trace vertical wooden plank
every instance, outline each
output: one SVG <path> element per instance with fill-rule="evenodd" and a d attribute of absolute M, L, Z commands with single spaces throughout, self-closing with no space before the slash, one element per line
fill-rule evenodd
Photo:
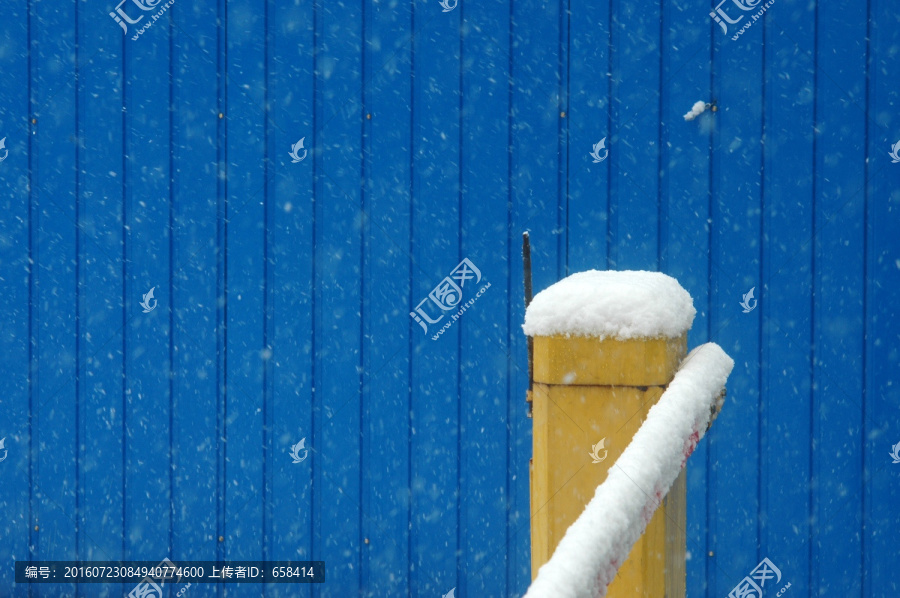
<path fill-rule="evenodd" d="M 131 559 L 160 560 L 170 553 L 171 450 L 170 335 L 171 310 L 170 255 L 170 82 L 169 19 L 165 17 L 155 21 L 137 40 L 125 39 L 125 96 L 126 100 L 124 198 L 125 246 L 124 293 L 126 322 L 124 349 L 126 358 L 124 423 L 125 429 L 125 557 Z M 154 308 L 147 314 L 141 303 L 152 288 L 153 300 L 147 298 L 146 305 Z"/>
<path fill-rule="evenodd" d="M 866 445 L 863 476 L 864 488 L 863 568 L 861 595 L 890 595 L 900 593 L 900 583 L 895 572 L 900 568 L 900 559 L 894 547 L 900 534 L 900 511 L 893 507 L 900 502 L 900 487 L 896 482 L 898 464 L 890 457 L 893 448 L 900 440 L 900 385 L 897 380 L 900 362 L 895 340 L 900 336 L 900 321 L 895 316 L 897 290 L 900 286 L 900 268 L 898 262 L 900 187 L 900 163 L 894 162 L 889 153 L 891 148 L 900 141 L 900 116 L 895 109 L 900 103 L 900 63 L 891 54 L 900 42 L 900 17 L 895 6 L 881 0 L 869 2 L 866 124 L 867 128 L 866 251 L 865 391 L 864 434 Z"/>
<path fill-rule="evenodd" d="M 261 532 L 265 525 L 263 508 L 265 472 L 264 388 L 263 384 L 265 315 L 265 182 L 266 178 L 265 145 L 265 3 L 260 0 L 228 1 L 227 8 L 226 122 L 227 189 L 225 325 L 226 329 L 226 401 L 224 426 L 225 450 L 225 558 L 254 560 L 262 558 Z M 248 596 L 254 593 L 250 586 L 238 586 L 226 588 L 226 595 Z"/>
<path fill-rule="evenodd" d="M 558 39 L 559 3 L 546 0 L 523 0 L 512 5 L 512 40 L 513 132 L 512 143 L 514 187 L 513 207 L 515 211 L 513 236 L 516 241 L 514 251 L 516 263 L 521 264 L 521 232 L 533 227 L 532 244 L 535 293 L 557 281 L 563 273 L 558 267 L 558 248 L 553 236 L 559 234 L 558 207 L 559 169 L 557 147 L 560 123 L 558 58 L 560 51 Z M 511 289 L 521 288 L 521 284 L 512 284 Z M 543 15 L 539 20 L 533 17 L 537 14 Z M 515 273 L 521 269 L 517 267 L 511 270 Z"/>
<path fill-rule="evenodd" d="M 634 269 L 653 270 L 658 269 L 659 135 L 660 110 L 659 103 L 660 84 L 661 4 L 653 2 L 633 3 L 613 0 L 611 29 L 612 51 L 611 89 L 612 127 L 607 145 L 610 149 L 609 166 L 614 182 L 610 210 L 616 214 L 611 219 L 610 267 L 620 270 Z"/>
<path fill-rule="evenodd" d="M 607 269 L 609 188 L 609 182 L 612 175 L 610 155 L 613 133 L 610 129 L 610 81 L 606 71 L 611 50 L 610 39 L 610 2 L 606 0 L 597 1 L 573 0 L 568 16 L 569 25 L 568 50 L 568 93 L 566 122 L 568 139 L 568 173 L 567 269 L 568 274 L 593 269 Z M 593 146 L 602 141 L 605 147 L 595 153 L 602 161 L 592 158 Z"/>
<path fill-rule="evenodd" d="M 718 101 L 716 132 L 713 137 L 712 234 L 710 249 L 711 266 L 710 335 L 736 362 L 728 386 L 729 405 L 717 419 L 714 434 L 708 446 L 710 461 L 710 501 L 714 508 L 707 515 L 715 526 L 709 549 L 714 555 L 708 567 L 709 592 L 713 595 L 725 595 L 761 560 L 755 548 L 759 539 L 759 416 L 760 309 L 744 314 L 739 304 L 743 295 L 755 286 L 757 302 L 764 303 L 767 295 L 760 293 L 761 194 L 760 171 L 762 165 L 763 99 L 763 26 L 758 23 L 736 40 L 716 35 L 714 96 Z"/>
<path fill-rule="evenodd" d="M 412 492 L 411 585 L 422 595 L 443 595 L 460 584 L 459 521 L 460 422 L 459 415 L 459 325 L 453 325 L 438 336 L 438 330 L 451 320 L 450 312 L 439 309 L 428 296 L 457 265 L 464 256 L 460 256 L 460 46 L 461 10 L 443 13 L 439 4 L 417 3 L 414 9 L 412 162 L 413 174 L 413 196 L 411 241 L 413 264 L 410 313 L 421 307 L 437 322 L 423 332 L 418 325 L 413 329 L 412 364 Z"/>
<path fill-rule="evenodd" d="M 554 231 L 556 238 L 558 267 L 562 277 L 568 274 L 566 259 L 569 215 L 568 196 L 569 154 L 569 126 L 568 119 L 570 43 L 569 38 L 570 6 L 572 0 L 560 0 L 559 5 L 558 24 L 555 32 L 558 48 L 555 57 L 557 61 L 557 77 L 558 87 L 556 92 L 558 116 L 557 149 L 557 209 L 556 213 L 557 225 Z"/>
<path fill-rule="evenodd" d="M 83 409 L 80 414 L 79 473 L 80 502 L 79 517 L 79 558 L 85 560 L 106 560 L 123 558 L 125 530 L 123 512 L 125 465 L 123 461 L 125 369 L 124 334 L 124 268 L 123 185 L 125 169 L 122 109 L 124 98 L 122 47 L 123 33 L 110 18 L 102 19 L 93 11 L 79 9 L 78 121 L 79 155 L 79 284 L 82 291 L 79 306 L 79 341 L 84 356 L 78 391 Z M 112 584 L 106 589 L 113 594 L 128 593 L 125 584 Z"/>
<path fill-rule="evenodd" d="M 5 540 L 0 547 L 0 562 L 9 563 L 30 558 L 30 501 L 32 494 L 32 432 L 31 343 L 32 305 L 30 297 L 36 267 L 30 262 L 31 246 L 31 211 L 28 180 L 29 156 L 29 114 L 28 11 L 27 2 L 20 0 L 6 5 L 7 17 L 0 21 L 0 50 L 4 57 L 4 80 L 10 82 L 0 87 L 0 138 L 5 138 L 5 150 L 0 150 L 3 161 L 0 165 L 0 247 L 0 308 L 5 316 L 0 331 L 0 373 L 0 439 L 5 438 L 5 451 L 0 453 L 4 489 L 0 492 L 0 509 L 5 515 L 0 521 L 0 536 Z M 0 567 L 0 588 L 9 589 L 14 596 L 27 595 L 28 585 L 15 585 L 13 567 Z"/>
<path fill-rule="evenodd" d="M 266 559 L 313 559 L 313 472 L 318 462 L 318 441 L 313 429 L 313 304 L 314 206 L 313 202 L 314 100 L 314 8 L 312 3 L 285 6 L 273 1 L 268 3 L 268 26 L 267 87 L 269 100 L 268 153 L 272 178 L 267 185 L 267 350 L 271 351 L 267 368 L 268 384 L 267 388 L 268 468 L 266 503 Z M 266 588 L 266 596 L 311 596 L 316 586 L 291 586 L 272 584 Z M 303 137 L 305 150 L 297 150 L 302 162 L 294 163 L 288 152 Z M 304 439 L 306 450 L 298 452 L 299 464 L 290 457 L 292 447 Z"/>
<path fill-rule="evenodd" d="M 394 5 L 378 2 L 366 3 L 365 103 L 364 170 L 366 183 L 364 203 L 363 324 L 363 410 L 362 535 L 368 540 L 363 547 L 362 585 L 366 596 L 402 595 L 410 591 L 410 533 L 410 344 L 423 333 L 409 316 L 411 263 L 409 253 L 411 195 L 412 45 L 412 3 Z"/>
<path fill-rule="evenodd" d="M 512 242 L 508 234 L 509 166 L 509 95 L 510 9 L 508 2 L 460 4 L 463 19 L 462 38 L 462 145 L 461 170 L 462 180 L 461 255 L 477 266 L 482 276 L 469 279 L 463 287 L 463 301 L 472 303 L 456 324 L 461 330 L 460 411 L 462 459 L 460 475 L 462 572 L 457 591 L 462 596 L 511 596 L 506 573 L 508 569 L 508 524 L 506 516 L 509 503 L 508 409 L 504 399 L 510 391 L 507 379 L 493 374 L 506 370 L 510 328 L 519 329 L 517 323 L 510 323 L 505 307 L 510 303 L 505 283 L 509 278 L 509 268 L 519 266 L 506 260 Z"/>
<path fill-rule="evenodd" d="M 30 23 L 41 23 L 31 31 L 30 63 L 32 124 L 31 147 L 31 239 L 33 268 L 32 311 L 32 424 L 34 460 L 32 467 L 33 513 L 31 542 L 34 559 L 77 559 L 79 550 L 77 533 L 78 403 L 77 385 L 80 350 L 78 342 L 77 306 L 79 302 L 77 251 L 78 245 L 76 197 L 76 154 L 77 114 L 73 85 L 76 12 L 73 5 L 62 7 L 42 3 L 31 5 Z M 73 584 L 61 584 L 55 588 L 62 593 L 75 593 Z"/>
<path fill-rule="evenodd" d="M 822 448 L 813 458 L 814 531 L 812 593 L 820 595 L 837 592 L 851 594 L 861 591 L 861 497 L 863 454 L 862 422 L 864 302 L 864 202 L 865 118 L 865 106 L 866 6 L 861 4 L 838 8 L 823 4 L 817 7 L 816 100 L 815 211 L 813 345 L 813 444 Z"/>
<path fill-rule="evenodd" d="M 221 349 L 218 345 L 218 260 L 224 248 L 219 247 L 217 229 L 225 223 L 218 218 L 218 193 L 219 131 L 225 121 L 219 118 L 218 58 L 216 50 L 220 19 L 215 6 L 194 7 L 189 10 L 178 2 L 169 9 L 176 25 L 172 31 L 172 64 L 173 96 L 172 148 L 174 169 L 172 175 L 172 254 L 173 374 L 172 387 L 173 499 L 172 558 L 186 560 L 216 560 L 218 547 L 217 508 L 221 495 L 217 466 L 222 434 L 218 429 L 219 389 L 217 375 L 218 358 Z"/>
<path fill-rule="evenodd" d="M 360 590 L 359 567 L 362 542 L 360 524 L 360 444 L 361 224 L 362 220 L 360 187 L 361 161 L 362 14 L 360 6 L 344 6 L 323 2 L 317 5 L 316 102 L 316 137 L 312 155 L 315 159 L 315 369 L 314 388 L 316 430 L 314 487 L 317 491 L 315 502 L 313 556 L 328 563 L 330 584 L 313 592 L 325 596 L 357 595 Z"/>
<path fill-rule="evenodd" d="M 554 149 L 558 144 L 559 114 L 558 27 L 560 7 L 558 2 L 543 0 L 518 0 L 511 3 L 511 106 L 512 126 L 511 137 L 510 199 L 512 208 L 509 253 L 510 274 L 507 290 L 510 303 L 510 359 L 508 368 L 510 380 L 509 408 L 510 434 L 509 460 L 511 465 L 509 529 L 506 539 L 510 547 L 509 592 L 514 595 L 525 593 L 532 579 L 530 529 L 531 518 L 546 505 L 533 504 L 531 500 L 528 467 L 532 454 L 532 419 L 528 418 L 525 397 L 528 386 L 526 338 L 521 331 L 524 313 L 521 237 L 523 231 L 531 229 L 534 292 L 538 292 L 558 280 L 562 273 L 558 266 L 560 251 L 554 235 L 558 234 L 558 157 Z"/>
<path fill-rule="evenodd" d="M 758 310 L 763 314 L 761 469 L 761 511 L 767 515 L 761 522 L 760 558 L 767 557 L 780 569 L 785 579 L 777 589 L 789 582 L 797 589 L 809 588 L 810 546 L 811 417 L 811 377 L 812 251 L 814 191 L 813 177 L 815 64 L 814 59 L 815 23 L 802 3 L 774 5 L 779 18 L 766 23 L 765 71 L 766 81 L 764 146 L 762 272 L 763 284 L 757 285 Z M 783 27 L 783 22 L 795 23 L 788 32 Z M 790 77 L 781 76 L 788 69 Z"/>
<path fill-rule="evenodd" d="M 686 471 L 682 470 L 674 482 L 664 501 L 665 511 L 665 546 L 666 564 L 664 572 L 665 594 L 667 598 L 684 598 L 686 594 L 686 556 L 688 551 L 686 532 Z"/>
<path fill-rule="evenodd" d="M 659 269 L 674 277 L 691 294 L 697 314 L 688 335 L 688 347 L 693 347 L 710 340 L 709 316 L 710 246 L 709 224 L 710 210 L 710 150 L 711 134 L 716 124 L 716 114 L 709 112 L 692 121 L 685 121 L 683 116 L 696 101 L 711 102 L 711 41 L 705 16 L 694 7 L 663 3 L 663 26 L 661 74 L 662 86 L 660 185 L 661 218 L 659 222 L 660 254 Z M 717 423 L 698 446 L 686 465 L 684 475 L 687 491 L 686 561 L 685 566 L 687 594 L 693 596 L 705 595 L 707 590 L 709 539 L 716 523 L 708 521 L 709 446 L 718 433 Z"/>

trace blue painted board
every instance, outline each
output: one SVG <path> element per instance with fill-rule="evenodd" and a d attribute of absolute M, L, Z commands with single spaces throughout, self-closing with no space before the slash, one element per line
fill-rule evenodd
<path fill-rule="evenodd" d="M 32 8 L 31 17 L 44 25 L 29 35 L 31 54 L 30 111 L 33 120 L 29 161 L 31 218 L 31 258 L 34 264 L 31 282 L 31 371 L 32 491 L 30 547 L 35 558 L 76 558 L 79 553 L 77 530 L 79 415 L 77 384 L 82 357 L 78 339 L 75 305 L 79 304 L 77 215 L 76 206 L 75 135 L 77 131 L 77 109 L 72 77 L 75 56 L 72 50 L 75 39 L 75 13 L 73 7 L 60 8 L 41 5 Z M 59 591 L 74 592 L 74 585 L 60 584 Z"/>
<path fill-rule="evenodd" d="M 412 6 L 394 7 L 372 2 L 365 5 L 367 47 L 364 55 L 366 88 L 364 99 L 365 126 L 363 135 L 365 184 L 363 203 L 364 256 L 362 289 L 364 325 L 362 347 L 363 370 L 362 409 L 362 532 L 364 539 L 360 577 L 365 596 L 403 594 L 410 585 L 411 444 L 410 431 L 410 350 L 412 340 L 425 334 L 409 316 L 411 271 L 414 267 L 410 252 L 412 166 L 410 156 L 412 125 Z"/>
<path fill-rule="evenodd" d="M 266 240 L 265 185 L 267 176 L 265 94 L 265 2 L 229 2 L 226 15 L 227 57 L 224 110 L 227 139 L 225 149 L 226 192 L 224 321 L 225 347 L 224 475 L 225 491 L 224 545 L 225 557 L 233 559 L 262 559 L 262 541 L 248 542 L 243 538 L 259 536 L 259 530 L 264 529 L 267 430 L 264 426 L 266 401 L 264 382 L 266 310 Z M 259 591 L 255 587 L 227 586 L 223 594 L 229 596 L 248 596 Z"/>
<path fill-rule="evenodd" d="M 815 296 L 813 350 L 813 442 L 824 449 L 813 457 L 813 499 L 816 503 L 811 592 L 820 594 L 861 592 L 862 581 L 862 540 L 856 531 L 862 526 L 862 494 L 845 490 L 861 487 L 864 450 L 863 402 L 864 264 L 864 239 L 865 185 L 864 170 L 850 165 L 865 163 L 865 114 L 859 109 L 865 105 L 866 13 L 864 5 L 838 11 L 822 5 L 817 14 L 816 79 L 816 113 L 814 287 Z M 844 48 L 839 53 L 832 50 L 840 37 Z"/>
<path fill-rule="evenodd" d="M 82 140 L 77 157 L 80 168 L 77 202 L 79 237 L 79 276 L 80 300 L 78 305 L 79 339 L 84 358 L 78 388 L 82 407 L 79 414 L 79 487 L 78 534 L 79 558 L 87 560 L 108 560 L 122 558 L 125 542 L 123 503 L 125 492 L 124 432 L 126 355 L 124 349 L 125 306 L 123 201 L 125 166 L 123 158 L 124 130 L 121 113 L 124 96 L 124 80 L 121 73 L 122 54 L 114 44 L 121 43 L 122 32 L 107 19 L 99 19 L 90 11 L 78 11 L 80 83 L 78 87 L 78 138 Z M 125 584 L 112 584 L 107 590 L 112 593 L 128 593 Z M 116 51 L 100 52 L 111 46 Z"/>
<path fill-rule="evenodd" d="M 761 511 L 768 515 L 761 521 L 760 558 L 769 558 L 783 574 L 778 590 L 790 581 L 792 590 L 806 591 L 809 585 L 811 523 L 809 519 L 812 397 L 811 360 L 809 352 L 812 310 L 812 279 L 813 257 L 809 241 L 813 234 L 814 184 L 810 167 L 814 159 L 814 107 L 811 100 L 815 83 L 813 22 L 801 18 L 789 34 L 780 27 L 781 20 L 799 17 L 801 7 L 784 5 L 766 25 L 766 111 L 764 141 L 762 280 L 757 297 L 759 309 L 764 313 L 761 398 L 762 420 L 760 450 L 766 457 L 761 464 Z M 778 76 L 790 64 L 792 77 Z M 773 242 L 784 237 L 792 241 Z"/>
<path fill-rule="evenodd" d="M 32 479 L 31 463 L 33 430 L 32 425 L 32 392 L 29 373 L 32 364 L 30 330 L 32 319 L 30 298 L 33 287 L 29 274 L 33 267 L 29 265 L 31 246 L 31 209 L 27 188 L 29 127 L 28 64 L 24 59 L 27 53 L 27 7 L 25 2 L 12 2 L 7 7 L 9 18 L 0 20 L 0 37 L 17 48 L 3 69 L 4 79 L 10 83 L 0 88 L 0 138 L 5 138 L 4 160 L 0 165 L 0 261 L 0 308 L 7 316 L 0 330 L 0 343 L 4 348 L 0 355 L 0 439 L 4 439 L 4 451 L 0 453 L 4 466 L 3 487 L 0 491 L 0 510 L 7 515 L 0 520 L 0 536 L 7 540 L 0 547 L 0 562 L 6 563 L 29 558 L 30 515 Z M 26 596 L 27 586 L 14 586 L 13 567 L 0 567 L 0 586 L 15 596 Z"/>
<path fill-rule="evenodd" d="M 313 471 L 317 460 L 313 408 L 313 240 L 314 222 L 312 149 L 315 119 L 313 97 L 304 91 L 313 87 L 314 14 L 312 5 L 284 7 L 269 2 L 267 11 L 278 15 L 277 26 L 270 27 L 267 60 L 269 180 L 267 190 L 266 288 L 267 292 L 266 351 L 271 351 L 266 370 L 267 382 L 266 425 L 270 431 L 267 445 L 266 540 L 264 554 L 267 559 L 312 559 L 313 507 Z M 294 587 L 271 583 L 265 590 L 267 596 L 312 596 L 313 586 Z M 304 160 L 295 163 L 288 152 L 302 137 L 305 149 L 296 154 Z M 302 441 L 306 449 L 297 451 L 299 464 L 291 456 L 291 448 Z"/>
<path fill-rule="evenodd" d="M 610 105 L 610 136 L 607 144 L 610 149 L 610 241 L 609 256 L 611 268 L 621 270 L 637 269 L 658 270 L 658 224 L 660 152 L 659 143 L 660 103 L 660 59 L 662 11 L 660 3 L 636 3 L 612 0 L 612 20 L 609 25 L 611 46 L 610 61 L 610 97 L 615 99 Z"/>
<path fill-rule="evenodd" d="M 360 587 L 359 571 L 362 547 L 360 502 L 361 490 L 360 412 L 361 406 L 361 262 L 362 222 L 360 182 L 361 176 L 361 130 L 363 116 L 360 109 L 362 78 L 361 6 L 345 7 L 324 3 L 317 7 L 316 29 L 320 50 L 316 56 L 316 133 L 313 154 L 315 161 L 315 333 L 314 350 L 315 452 L 314 487 L 316 491 L 314 518 L 313 556 L 328 563 L 331 584 L 313 590 L 313 595 L 330 596 L 357 595 Z"/>
<path fill-rule="evenodd" d="M 123 346 L 126 357 L 125 369 L 124 441 L 125 558 L 160 561 L 171 553 L 171 415 L 172 399 L 170 381 L 172 296 L 171 275 L 171 174 L 169 80 L 169 28 L 167 19 L 159 19 L 140 36 L 140 43 L 126 43 L 123 55 L 124 97 L 134 107 L 125 116 L 123 135 L 124 172 L 123 221 L 126 228 L 124 236 L 124 298 L 125 330 Z M 153 288 L 156 307 L 147 314 L 141 304 L 143 297 Z"/>
<path fill-rule="evenodd" d="M 508 232 L 509 152 L 509 98 L 507 72 L 509 63 L 510 17 L 508 3 L 462 6 L 463 26 L 462 144 L 467 149 L 462 161 L 461 253 L 475 264 L 482 275 L 469 278 L 463 287 L 465 300 L 472 303 L 457 324 L 461 331 L 460 405 L 461 438 L 460 493 L 462 498 L 460 529 L 462 557 L 460 594 L 508 596 L 507 563 L 507 528 L 509 461 L 506 449 L 508 445 L 507 380 L 496 373 L 506 371 L 509 331 L 518 324 L 508 322 L 507 270 L 518 265 L 507 260 L 511 240 Z"/>
<path fill-rule="evenodd" d="M 218 217 L 219 163 L 218 133 L 225 121 L 219 118 L 219 90 L 216 84 L 218 65 L 214 44 L 211 52 L 206 44 L 218 32 L 214 8 L 204 8 L 195 15 L 176 3 L 170 10 L 175 26 L 172 31 L 173 111 L 171 140 L 173 159 L 171 214 L 173 235 L 172 252 L 172 369 L 176 374 L 172 382 L 172 497 L 174 509 L 172 523 L 172 560 L 177 563 L 186 560 L 215 560 L 220 543 L 217 516 L 219 479 L 217 467 L 223 445 L 218 424 L 220 390 L 217 377 L 218 357 L 221 353 L 219 341 L 219 306 L 217 232 L 221 222 Z"/>
<path fill-rule="evenodd" d="M 567 129 L 568 140 L 566 194 L 568 220 L 566 229 L 567 247 L 567 272 L 573 273 L 591 269 L 606 269 L 608 257 L 608 211 L 610 199 L 609 190 L 613 163 L 609 160 L 614 133 L 610 128 L 612 108 L 609 100 L 610 78 L 607 74 L 610 58 L 610 1 L 599 2 L 579 1 L 572 3 L 567 17 L 568 23 L 567 54 L 568 86 L 567 115 L 563 122 Z M 604 147 L 594 152 L 594 146 L 602 141 Z"/>
<path fill-rule="evenodd" d="M 900 141 L 900 119 L 895 108 L 900 102 L 900 91 L 895 83 L 900 77 L 900 64 L 888 54 L 900 39 L 897 13 L 886 3 L 878 1 L 870 3 L 868 26 L 867 81 L 866 128 L 868 164 L 866 171 L 866 267 L 865 310 L 866 315 L 864 433 L 866 448 L 864 459 L 864 534 L 862 540 L 863 565 L 862 594 L 885 597 L 898 593 L 900 582 L 895 573 L 900 565 L 897 554 L 892 548 L 900 531 L 900 512 L 891 506 L 900 502 L 900 486 L 896 483 L 897 465 L 891 457 L 892 449 L 900 440 L 900 390 L 896 381 L 900 356 L 895 339 L 900 335 L 900 324 L 895 316 L 896 290 L 900 285 L 900 270 L 897 266 L 897 257 L 900 252 L 900 221 L 896 217 L 900 200 L 900 169 L 887 150 Z"/>
<path fill-rule="evenodd" d="M 713 506 L 709 514 L 714 556 L 708 569 L 709 592 L 714 595 L 726 595 L 762 558 L 752 547 L 758 546 L 760 520 L 758 492 L 760 461 L 758 452 L 760 421 L 759 398 L 760 327 L 761 309 L 745 314 L 738 303 L 751 287 L 757 287 L 756 300 L 765 303 L 766 297 L 760 293 L 761 190 L 758 179 L 762 163 L 763 101 L 763 59 L 758 49 L 763 43 L 763 27 L 757 24 L 736 40 L 719 36 L 716 30 L 713 95 L 718 100 L 717 131 L 713 138 L 713 169 L 710 260 L 712 279 L 710 291 L 710 340 L 718 342 L 736 363 L 728 383 L 728 409 L 724 409 L 718 418 L 708 446 L 710 458 L 710 502 Z"/>
<path fill-rule="evenodd" d="M 454 297 L 436 294 L 440 305 L 428 297 L 444 283 L 465 256 L 461 254 L 460 203 L 461 133 L 460 129 L 461 11 L 443 13 L 437 4 L 417 4 L 413 16 L 413 109 L 411 154 L 414 176 L 412 193 L 411 248 L 412 260 L 411 311 L 424 310 L 431 321 L 425 334 L 417 324 L 412 336 L 411 387 L 412 484 L 410 557 L 411 565 L 410 584 L 417 596 L 443 595 L 462 583 L 459 521 L 461 504 L 459 471 L 461 458 L 460 343 L 461 324 L 452 320 Z"/>

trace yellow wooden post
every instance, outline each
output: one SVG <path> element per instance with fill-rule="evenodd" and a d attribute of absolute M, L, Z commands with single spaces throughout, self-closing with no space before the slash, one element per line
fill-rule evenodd
<path fill-rule="evenodd" d="M 673 338 L 639 338 L 624 340 L 578 336 L 534 336 L 533 435 L 533 460 L 531 465 L 532 531 L 532 577 L 547 562 L 568 528 L 580 514 L 636 432 L 673 377 L 686 352 L 685 333 Z M 669 492 L 664 506 L 655 513 L 644 534 L 634 547 L 608 590 L 607 596 L 614 598 L 679 598 L 685 595 L 684 557 L 686 520 L 684 470 Z M 600 460 L 591 457 L 592 448 L 602 441 L 605 447 L 593 451 Z"/>

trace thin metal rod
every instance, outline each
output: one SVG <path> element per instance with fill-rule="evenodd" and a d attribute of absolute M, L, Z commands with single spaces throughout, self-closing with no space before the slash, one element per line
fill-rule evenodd
<path fill-rule="evenodd" d="M 523 256 L 525 307 L 527 309 L 531 302 L 533 297 L 532 276 L 531 251 L 529 232 L 523 232 Z M 531 391 L 533 386 L 533 339 L 529 335 L 527 339 L 528 363 L 529 381 L 528 390 Z M 529 415 L 531 405 L 529 403 Z"/>

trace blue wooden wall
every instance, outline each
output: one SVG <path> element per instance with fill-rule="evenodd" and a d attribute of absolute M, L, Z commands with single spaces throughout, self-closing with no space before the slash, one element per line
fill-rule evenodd
<path fill-rule="evenodd" d="M 527 385 L 519 234 L 533 231 L 536 291 L 572 272 L 593 268 L 662 270 L 676 277 L 691 292 L 698 310 L 689 345 L 714 340 L 736 359 L 725 410 L 689 463 L 688 596 L 722 598 L 765 556 L 780 568 L 790 596 L 896 596 L 900 588 L 900 469 L 888 454 L 900 437 L 900 318 L 900 167 L 888 154 L 900 137 L 900 14 L 891 0 L 836 3 L 778 0 L 736 41 L 711 20 L 709 3 L 620 0 L 461 1 L 447 12 L 438 1 L 179 0 L 135 41 L 110 17 L 113 1 L 4 0 L 0 13 L 0 134 L 9 153 L 0 166 L 0 431 L 9 454 L 0 464 L 0 596 L 74 596 L 74 586 L 14 586 L 12 562 L 25 559 L 319 559 L 329 566 L 326 585 L 265 588 L 265 596 L 420 596 L 521 597 L 530 581 Z M 408 315 L 466 257 L 478 268 L 487 291 L 436 341 Z M 259 596 L 261 586 L 190 589 L 195 596 Z M 681 116 L 697 101 L 716 101 L 718 110 L 687 123 Z M 122 595 L 128 587 L 81 586 L 78 596 Z M 303 437 L 311 456 L 295 465 L 288 452 Z M 745 315 L 738 302 L 753 286 L 759 307 Z M 604 137 L 609 158 L 595 164 L 588 152 Z M 139 303 L 152 286 L 159 307 L 145 314 Z M 294 164 L 288 153 L 301 137 L 308 157 Z M 130 2 L 121 7 L 134 20 L 142 11 Z"/>

